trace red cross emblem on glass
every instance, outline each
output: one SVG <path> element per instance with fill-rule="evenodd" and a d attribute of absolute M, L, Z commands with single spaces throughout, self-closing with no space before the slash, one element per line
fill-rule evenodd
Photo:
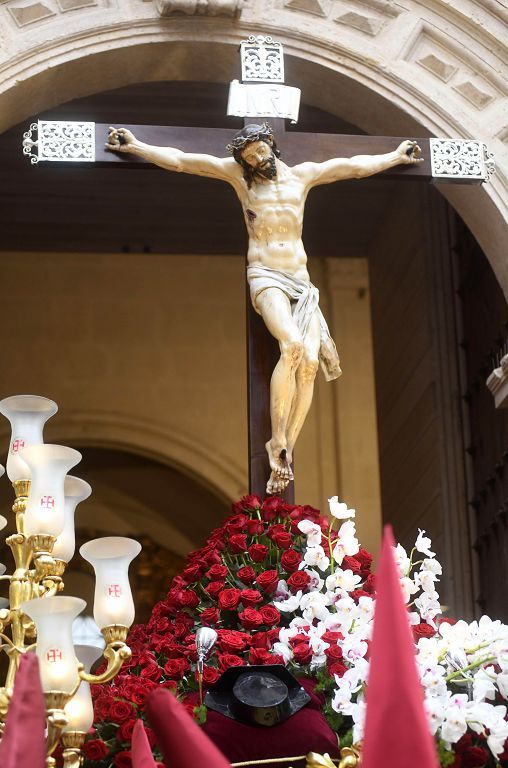
<path fill-rule="evenodd" d="M 18 453 L 24 446 L 25 448 L 25 441 L 19 438 L 17 438 L 12 442 L 11 451 L 14 454 Z"/>
<path fill-rule="evenodd" d="M 106 593 L 107 595 L 113 597 L 120 597 L 122 594 L 122 590 L 120 585 L 118 584 L 110 584 L 107 586 Z"/>
<path fill-rule="evenodd" d="M 46 653 L 46 660 L 51 663 L 54 663 L 63 659 L 63 655 L 61 651 L 57 648 L 50 648 Z"/>
<path fill-rule="evenodd" d="M 53 496 L 49 495 L 45 495 L 40 498 L 40 506 L 45 509 L 53 509 L 55 506 L 55 500 Z"/>

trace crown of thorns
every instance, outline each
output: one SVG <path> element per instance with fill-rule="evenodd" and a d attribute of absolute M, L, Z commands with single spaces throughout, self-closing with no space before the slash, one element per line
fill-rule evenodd
<path fill-rule="evenodd" d="M 273 139 L 274 134 L 272 128 L 268 123 L 265 122 L 259 126 L 259 130 L 250 132 L 248 135 L 242 135 L 241 130 L 225 148 L 231 153 L 240 151 L 249 143 L 265 140 L 269 138 Z"/>

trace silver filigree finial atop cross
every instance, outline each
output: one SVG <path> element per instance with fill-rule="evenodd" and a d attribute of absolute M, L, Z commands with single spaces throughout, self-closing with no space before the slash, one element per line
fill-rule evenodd
<path fill-rule="evenodd" d="M 241 57 L 242 79 L 244 83 L 284 83 L 284 65 L 282 44 L 273 40 L 270 36 L 255 36 L 251 35 L 247 40 L 242 42 L 240 46 Z"/>
<path fill-rule="evenodd" d="M 283 47 L 281 43 L 273 40 L 270 36 L 251 36 L 240 44 L 241 62 L 241 82 L 233 80 L 230 85 L 227 114 L 248 118 L 274 117 L 290 119 L 293 123 L 297 123 L 300 100 L 300 89 L 284 85 L 284 70 Z"/>

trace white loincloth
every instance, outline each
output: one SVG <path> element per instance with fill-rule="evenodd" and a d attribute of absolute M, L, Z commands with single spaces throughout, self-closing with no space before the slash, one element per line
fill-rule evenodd
<path fill-rule="evenodd" d="M 292 315 L 304 339 L 306 335 L 310 322 L 315 312 L 318 313 L 320 328 L 320 344 L 319 357 L 322 370 L 327 381 L 338 378 L 341 374 L 340 361 L 336 346 L 330 334 L 327 324 L 319 307 L 319 291 L 312 283 L 304 281 L 284 272 L 259 265 L 248 265 L 247 270 L 247 278 L 249 285 L 251 298 L 254 309 L 260 314 L 256 301 L 257 296 L 265 289 L 275 287 L 281 290 L 290 299 Z"/>

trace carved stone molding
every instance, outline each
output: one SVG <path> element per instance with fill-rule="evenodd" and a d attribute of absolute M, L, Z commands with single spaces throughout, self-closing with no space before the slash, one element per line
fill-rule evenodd
<path fill-rule="evenodd" d="M 198 15 L 215 17 L 216 16 L 236 17 L 240 15 L 245 0 L 157 0 L 157 8 L 161 16 L 164 17 L 175 15 Z"/>

